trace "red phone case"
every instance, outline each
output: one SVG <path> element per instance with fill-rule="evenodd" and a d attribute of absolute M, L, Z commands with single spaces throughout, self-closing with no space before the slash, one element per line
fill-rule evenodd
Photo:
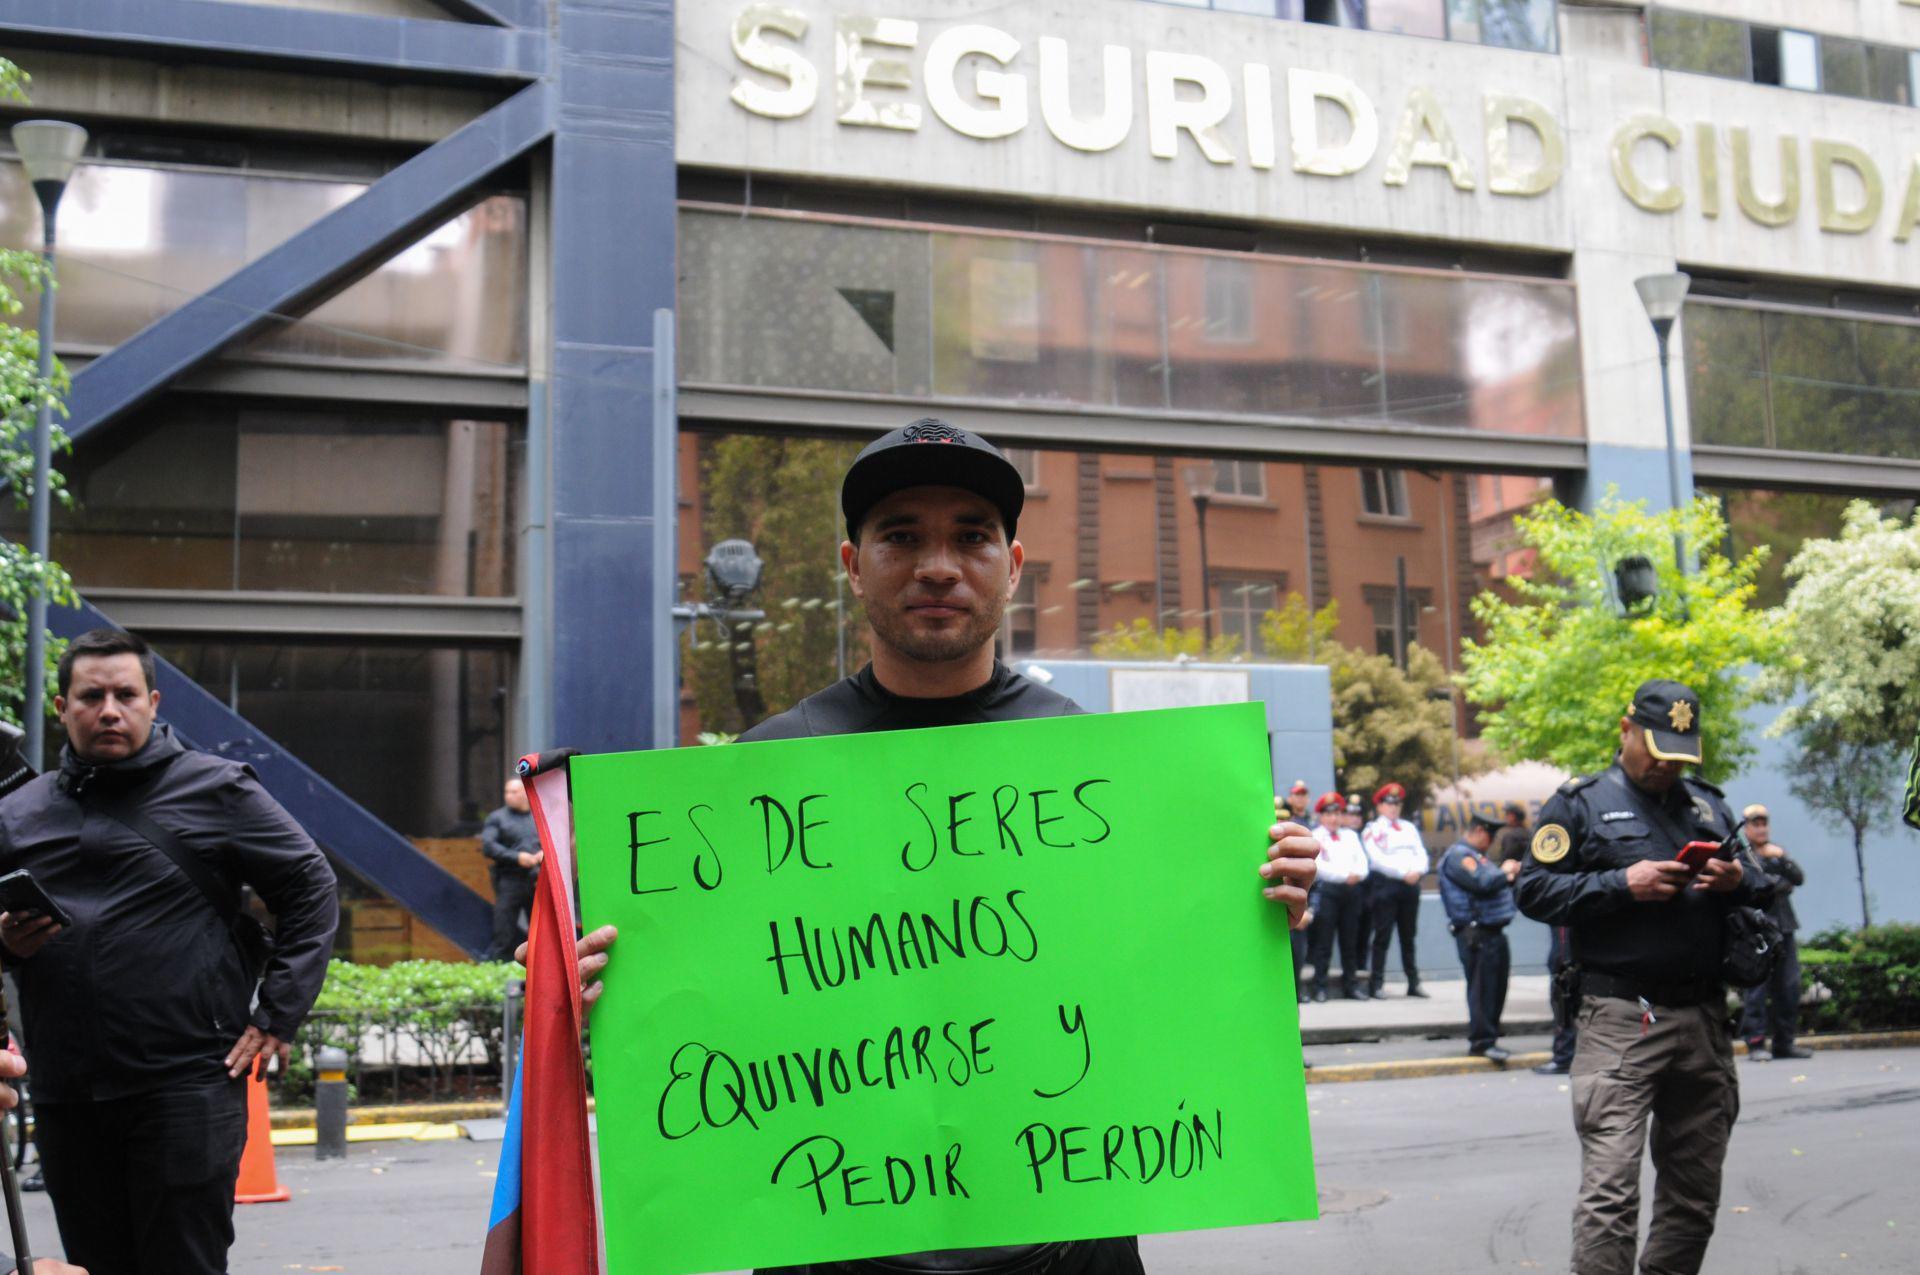
<path fill-rule="evenodd" d="M 1696 873 L 1704 868 L 1708 861 L 1713 858 L 1720 848 L 1719 843 L 1707 841 L 1694 841 L 1688 843 L 1676 857 Z"/>

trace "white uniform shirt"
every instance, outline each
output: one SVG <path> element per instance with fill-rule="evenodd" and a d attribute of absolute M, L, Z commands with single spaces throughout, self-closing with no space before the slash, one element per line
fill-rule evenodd
<path fill-rule="evenodd" d="M 1353 830 L 1344 828 L 1330 831 L 1323 826 L 1315 826 L 1313 833 L 1321 848 L 1316 861 L 1318 879 L 1343 885 L 1350 876 L 1357 875 L 1360 880 L 1364 880 L 1368 871 L 1367 856 L 1358 836 Z"/>
<path fill-rule="evenodd" d="M 1376 819 L 1367 826 L 1363 835 L 1365 852 L 1373 871 L 1401 881 L 1410 872 L 1428 873 L 1430 865 L 1429 855 L 1416 825 L 1406 820 L 1390 820 L 1383 817 Z"/>

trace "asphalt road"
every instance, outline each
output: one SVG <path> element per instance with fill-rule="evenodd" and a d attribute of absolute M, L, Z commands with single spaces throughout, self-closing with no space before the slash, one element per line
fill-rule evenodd
<path fill-rule="evenodd" d="M 1519 1073 L 1309 1087 L 1323 1215 L 1320 1221 L 1148 1237 L 1142 1247 L 1152 1275 L 1315 1270 L 1435 1274 L 1567 1269 L 1569 1209 L 1576 1181 L 1576 1149 L 1563 1079 Z M 1705 1270 L 1745 1275 L 1920 1271 L 1920 1209 L 1914 1131 L 1920 1128 L 1920 1049 L 1825 1053 L 1799 1064 L 1741 1062 L 1743 1110 L 1731 1150 L 1719 1226 Z M 315 1165 L 306 1150 L 281 1150 L 279 1175 L 296 1193 L 292 1203 L 242 1207 L 232 1269 L 238 1275 L 324 1270 L 363 1275 L 475 1275 L 498 1146 L 457 1142 L 357 1144 L 349 1161 Z M 29 1197 L 36 1236 L 54 1235 L 44 1195 Z"/>

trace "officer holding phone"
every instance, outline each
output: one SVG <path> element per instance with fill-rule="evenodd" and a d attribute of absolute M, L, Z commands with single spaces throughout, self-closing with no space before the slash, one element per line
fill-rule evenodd
<path fill-rule="evenodd" d="M 1725 1019 L 1726 991 L 1720 974 L 1726 917 L 1732 905 L 1764 905 L 1770 892 L 1762 873 L 1747 873 L 1738 857 L 1681 858 L 1691 842 L 1727 840 L 1736 824 L 1718 787 L 1683 772 L 1701 760 L 1702 707 L 1698 696 L 1677 681 L 1651 680 L 1640 685 L 1619 724 L 1619 753 L 1607 770 L 1566 782 L 1544 805 L 1515 889 L 1522 913 L 1546 924 L 1566 927 L 1579 982 L 1574 1014 L 1579 1036 L 1570 1072 L 1575 1124 L 1582 1142 L 1582 1182 L 1573 1220 L 1573 1271 L 1578 1275 L 1632 1275 L 1635 1266 L 1642 1154 L 1650 1136 L 1656 1179 L 1644 1271 L 1698 1272 L 1713 1230 L 1728 1140 L 1738 1111 L 1737 1080 Z"/>

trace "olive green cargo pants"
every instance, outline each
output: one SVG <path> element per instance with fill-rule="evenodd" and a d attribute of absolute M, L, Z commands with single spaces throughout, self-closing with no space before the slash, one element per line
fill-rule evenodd
<path fill-rule="evenodd" d="M 1638 1234 L 1641 1164 L 1651 1124 L 1651 1152 L 1656 1175 L 1650 1231 L 1639 1269 L 1642 1275 L 1693 1275 L 1700 1270 L 1716 1220 L 1724 1160 L 1739 1104 L 1731 1043 L 1724 1028 L 1725 1005 L 1654 1006 L 1648 1023 L 1636 1002 L 1588 995 L 1577 1013 L 1578 1037 L 1570 1074 L 1575 1126 L 1582 1145 L 1582 1183 L 1573 1218 L 1572 1271 L 1577 1275 L 1632 1275 Z"/>

